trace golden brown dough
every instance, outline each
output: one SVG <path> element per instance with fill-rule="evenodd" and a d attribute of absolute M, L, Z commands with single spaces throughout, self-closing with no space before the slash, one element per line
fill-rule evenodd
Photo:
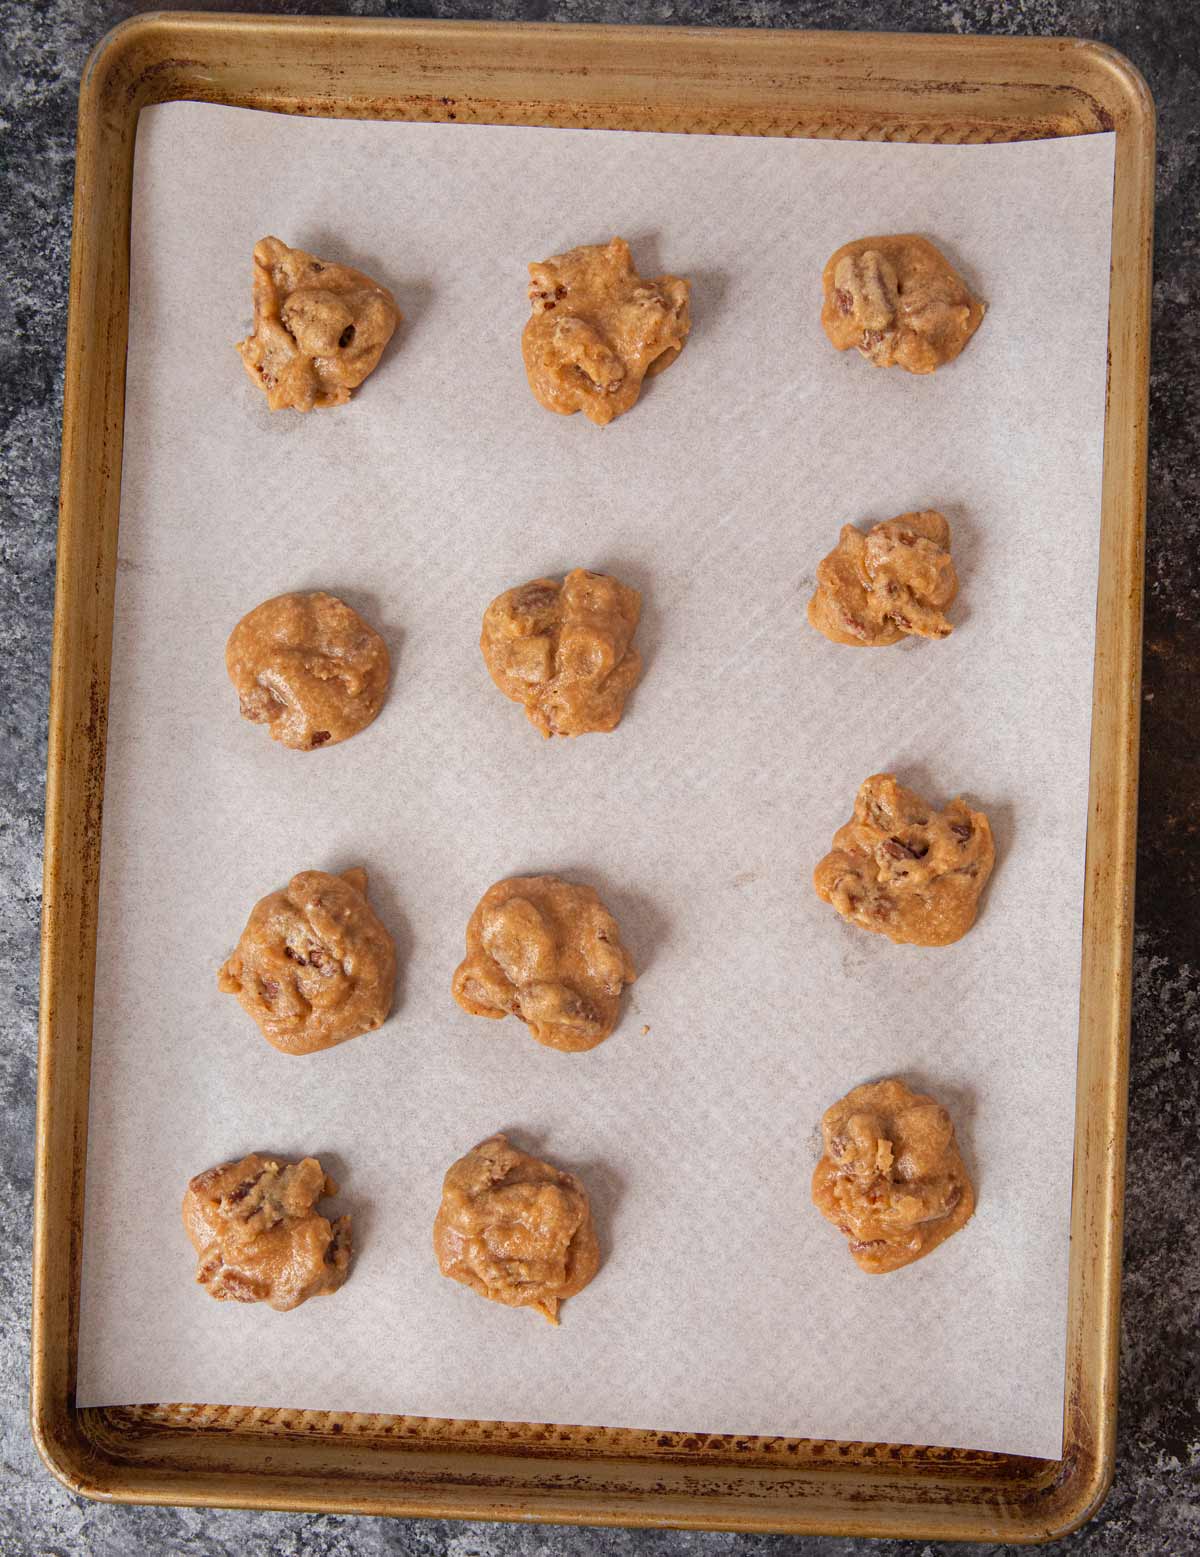
<path fill-rule="evenodd" d="M 817 566 L 817 588 L 808 606 L 809 623 L 833 642 L 855 646 L 886 646 L 908 635 L 943 639 L 953 630 L 943 614 L 957 594 L 957 578 L 950 554 L 950 526 L 943 515 L 933 510 L 907 513 L 873 526 L 865 535 L 852 524 L 842 527 L 838 544 Z"/>
<path fill-rule="evenodd" d="M 302 412 L 344 404 L 374 368 L 401 318 L 391 292 L 357 270 L 291 248 L 276 237 L 266 237 L 255 244 L 253 285 L 254 333 L 236 345 L 250 378 L 266 395 L 270 411 L 288 407 Z"/>
<path fill-rule="evenodd" d="M 534 1308 L 556 1325 L 559 1302 L 583 1290 L 599 1269 L 599 1250 L 586 1191 L 575 1176 L 513 1148 L 502 1134 L 488 1138 L 452 1165 L 444 1177 L 442 1200 L 434 1223 L 433 1244 L 441 1273 L 460 1282 L 493 1302 Z"/>
<path fill-rule="evenodd" d="M 979 899 L 994 864 L 994 846 L 987 818 L 957 798 L 939 813 L 888 773 L 868 777 L 859 788 L 852 819 L 834 834 L 832 851 L 816 866 L 813 883 L 819 896 L 850 922 L 904 944 L 943 946 L 959 940 L 975 922 Z"/>
<path fill-rule="evenodd" d="M 260 604 L 238 622 L 226 643 L 226 668 L 238 695 L 243 718 L 268 724 L 271 737 L 292 749 L 309 750 L 340 743 L 369 725 L 380 711 L 390 675 L 390 659 L 383 639 L 353 609 L 337 598 L 319 591 L 279 595 Z"/>
<path fill-rule="evenodd" d="M 913 1093 L 902 1081 L 891 1079 L 859 1086 L 825 1112 L 822 1123 L 825 1151 L 813 1175 L 812 1195 L 815 1206 L 848 1237 L 852 1256 L 862 1270 L 874 1274 L 895 1270 L 925 1256 L 964 1225 L 974 1212 L 974 1197 L 947 1111 L 930 1096 Z"/>
<path fill-rule="evenodd" d="M 619 723 L 626 699 L 641 674 L 641 657 L 631 643 L 640 617 L 641 595 L 635 590 L 606 575 L 575 568 L 562 583 L 544 577 L 509 590 L 492 601 L 484 615 L 481 642 L 482 655 L 494 682 L 507 697 L 524 705 L 527 717 L 545 737 L 611 731 Z"/>
<path fill-rule="evenodd" d="M 467 954 L 453 976 L 453 997 L 471 1014 L 500 1019 L 512 1013 L 525 1022 L 537 1042 L 559 1050 L 578 1051 L 593 1048 L 610 1035 L 616 1024 L 623 986 L 635 980 L 634 966 L 621 942 L 618 926 L 593 889 L 548 876 L 509 878 L 490 887 L 469 919 L 466 936 Z"/>
<path fill-rule="evenodd" d="M 662 372 L 680 354 L 690 328 L 690 282 L 671 275 L 643 280 L 633 267 L 629 244 L 615 237 L 606 245 L 583 246 L 530 266 L 529 296 L 533 312 L 523 332 L 522 350 L 531 391 L 542 406 L 563 415 L 582 410 L 593 423 L 604 426 L 636 404 L 644 377 Z"/>
<path fill-rule="evenodd" d="M 320 1197 L 337 1195 L 338 1188 L 313 1157 L 289 1166 L 257 1153 L 203 1172 L 190 1181 L 182 1204 L 183 1223 L 198 1256 L 196 1279 L 214 1298 L 245 1303 L 265 1302 L 278 1311 L 294 1309 L 310 1297 L 334 1292 L 346 1281 L 351 1255 L 351 1217 L 345 1214 L 332 1223 L 314 1209 Z"/>
<path fill-rule="evenodd" d="M 390 1011 L 397 967 L 392 940 L 367 901 L 367 875 L 361 867 L 336 875 L 310 869 L 294 876 L 286 888 L 269 894 L 255 905 L 235 950 L 218 972 L 218 989 L 235 995 L 273 1047 L 290 1054 L 307 1054 L 333 1046 L 380 1027 Z"/>
<path fill-rule="evenodd" d="M 821 321 L 829 340 L 840 351 L 854 347 L 876 367 L 899 365 L 911 373 L 928 374 L 957 357 L 982 321 L 986 307 L 970 293 L 966 283 L 935 246 L 921 236 L 908 234 L 860 239 L 840 247 L 826 264 L 823 276 L 824 298 Z"/>

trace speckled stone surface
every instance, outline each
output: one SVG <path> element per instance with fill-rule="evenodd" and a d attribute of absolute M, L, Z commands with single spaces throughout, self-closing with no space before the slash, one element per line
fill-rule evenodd
<path fill-rule="evenodd" d="M 1193 1223 L 1200 1199 L 1196 1067 L 1200 1038 L 1200 977 L 1196 962 L 1200 893 L 1200 652 L 1200 11 L 1181 0 L 695 0 L 493 0 L 492 4 L 242 3 L 194 1 L 182 8 L 356 14 L 1059 34 L 1100 38 L 1125 52 L 1149 79 L 1160 117 L 1139 871 L 1118 1464 L 1114 1488 L 1096 1520 L 1051 1550 L 1121 1557 L 1183 1557 L 1200 1549 L 1200 1265 Z M 105 1557 L 332 1556 L 393 1553 L 483 1557 L 569 1552 L 591 1557 L 686 1557 L 872 1554 L 907 1557 L 932 1549 L 913 1543 L 573 1530 L 94 1506 L 70 1495 L 42 1469 L 26 1424 L 41 832 L 76 86 L 89 48 L 109 27 L 141 8 L 118 0 L 0 0 L 0 203 L 5 282 L 0 298 L 0 546 L 0 656 L 5 667 L 0 754 L 0 1225 L 0 1557 L 94 1552 Z"/>

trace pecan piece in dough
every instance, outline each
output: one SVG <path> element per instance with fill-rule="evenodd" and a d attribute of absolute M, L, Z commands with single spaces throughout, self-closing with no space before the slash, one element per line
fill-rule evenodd
<path fill-rule="evenodd" d="M 461 1282 L 491 1301 L 515 1307 L 530 1306 L 556 1325 L 559 1302 L 583 1290 L 599 1269 L 599 1250 L 586 1191 L 575 1176 L 514 1148 L 502 1134 L 487 1139 L 452 1165 L 444 1177 L 442 1200 L 434 1223 L 433 1244 L 441 1274 Z"/>
<path fill-rule="evenodd" d="M 818 1210 L 848 1237 L 851 1254 L 861 1269 L 873 1275 L 895 1270 L 925 1256 L 963 1226 L 974 1212 L 974 1193 L 958 1148 L 950 1115 L 930 1096 L 913 1093 L 902 1081 L 891 1079 L 859 1086 L 825 1112 L 822 1123 L 825 1151 L 813 1175 L 812 1198 Z"/>
<path fill-rule="evenodd" d="M 284 889 L 269 894 L 255 905 L 234 951 L 219 971 L 218 988 L 234 995 L 275 1048 L 290 1054 L 306 1054 L 328 1048 L 381 1026 L 389 1013 L 394 990 L 396 965 L 393 941 L 367 901 L 367 872 L 359 867 L 334 876 L 314 869 L 296 874 Z"/>
<path fill-rule="evenodd" d="M 623 986 L 637 977 L 614 919 L 592 889 L 549 876 L 510 878 L 495 884 L 486 892 L 469 920 L 466 937 L 467 955 L 454 974 L 452 989 L 456 1001 L 471 1014 L 500 1019 L 512 1013 L 525 1022 L 537 1042 L 564 1051 L 590 1050 L 610 1035 L 616 1025 Z"/>
<path fill-rule="evenodd" d="M 345 1214 L 332 1223 L 315 1209 L 320 1198 L 338 1194 L 337 1184 L 324 1173 L 318 1160 L 308 1157 L 296 1164 L 283 1164 L 258 1153 L 208 1170 L 190 1180 L 183 1202 L 183 1223 L 198 1256 L 196 1279 L 215 1299 L 247 1303 L 263 1301 L 280 1312 L 295 1308 L 309 1298 L 336 1291 L 346 1280 L 351 1256 L 351 1217 Z"/>
<path fill-rule="evenodd" d="M 373 370 L 402 317 L 390 291 L 355 269 L 318 258 L 269 236 L 255 244 L 253 285 L 254 333 L 236 345 L 249 377 L 266 394 L 270 411 L 289 407 L 301 412 L 343 404 Z"/>
<path fill-rule="evenodd" d="M 842 527 L 838 545 L 817 566 L 817 588 L 808 606 L 808 617 L 811 625 L 833 642 L 855 646 L 886 646 L 910 635 L 943 639 L 953 630 L 943 614 L 957 594 L 957 579 L 950 553 L 950 526 L 937 510 L 906 513 L 874 526 L 865 535 L 852 524 Z"/>
<path fill-rule="evenodd" d="M 522 350 L 530 388 L 541 406 L 563 415 L 582 410 L 594 424 L 604 425 L 634 406 L 645 377 L 662 372 L 680 354 L 690 328 L 690 282 L 678 277 L 641 278 L 634 269 L 628 242 L 615 237 L 606 245 L 582 246 L 529 267 L 532 314 L 523 331 Z"/>
<path fill-rule="evenodd" d="M 528 719 L 547 737 L 611 731 L 619 723 L 627 697 L 641 673 L 641 657 L 631 643 L 640 617 L 641 599 L 639 592 L 606 575 L 575 568 L 561 584 L 545 577 L 509 590 L 492 601 L 484 615 L 480 647 L 492 680 L 507 697 L 524 705 Z"/>
<path fill-rule="evenodd" d="M 281 595 L 261 603 L 238 622 L 226 643 L 226 669 L 239 697 L 241 713 L 249 721 L 267 723 L 272 739 L 292 749 L 311 750 L 338 744 L 370 725 L 380 710 L 389 680 L 390 662 L 385 641 L 353 609 L 334 596 L 317 591 Z"/>
<path fill-rule="evenodd" d="M 976 921 L 979 899 L 994 864 L 994 846 L 987 818 L 957 798 L 939 813 L 887 773 L 865 779 L 857 795 L 852 819 L 834 834 L 832 849 L 814 869 L 814 886 L 819 896 L 850 922 L 901 944 L 944 946 L 961 939 Z"/>
<path fill-rule="evenodd" d="M 928 374 L 956 358 L 982 321 L 986 306 L 974 297 L 959 274 L 929 240 L 914 234 L 859 239 L 838 249 L 826 265 L 823 276 L 824 298 L 821 321 L 828 338 L 839 351 L 854 347 L 875 366 L 900 366 L 915 374 Z"/>

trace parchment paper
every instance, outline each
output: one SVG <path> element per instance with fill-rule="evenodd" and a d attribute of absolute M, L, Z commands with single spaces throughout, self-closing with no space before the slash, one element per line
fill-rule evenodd
<path fill-rule="evenodd" d="M 1105 369 L 1113 136 L 965 148 L 313 121 L 191 104 L 145 112 L 137 145 L 123 501 L 105 812 L 78 1402 L 178 1400 L 944 1444 L 1048 1456 L 1060 1453 L 1081 910 Z M 383 1030 L 310 1058 L 275 1053 L 215 978 L 254 901 L 301 868 L 361 864 L 401 951 L 403 987 Z M 642 969 L 615 1037 L 585 1056 L 540 1049 L 519 1023 L 468 1018 L 448 993 L 470 909 L 496 878 L 552 870 L 598 886 Z M 889 1277 L 867 1278 L 807 1198 L 822 1109 L 859 1081 L 896 1072 L 950 1105 L 979 1191 L 974 1222 L 926 1261 Z M 695 327 L 683 356 L 608 430 L 544 412 L 529 395 L 519 353 L 527 261 L 619 232 L 643 269 L 693 278 Z M 963 790 L 991 816 L 1000 858 L 977 928 L 952 949 L 904 949 L 847 926 L 813 894 L 809 876 L 866 775 L 887 768 L 941 802 Z M 444 1169 L 495 1129 L 581 1173 L 593 1196 L 606 1259 L 557 1330 L 440 1278 L 429 1244 Z M 645 677 L 615 734 L 546 744 L 489 682 L 476 647 L 482 609 L 504 587 L 576 565 L 611 570 L 644 592 Z M 287 1315 L 212 1301 L 197 1285 L 178 1207 L 189 1175 L 252 1149 L 321 1156 L 355 1215 L 356 1265 L 344 1290 Z M 394 690 L 370 731 L 322 754 L 296 755 L 241 719 L 222 662 L 227 632 L 262 597 L 318 585 L 344 596 L 382 629 L 394 650 Z M 394 287 L 407 320 L 380 368 L 345 410 L 270 416 L 231 348 L 250 323 L 250 248 L 265 232 L 360 267 Z M 923 381 L 834 353 L 818 328 L 819 272 L 832 249 L 853 236 L 917 229 L 939 241 L 990 304 L 982 329 L 956 365 Z M 861 653 L 826 643 L 803 620 L 814 569 L 841 526 L 927 505 L 947 512 L 963 588 L 950 640 Z"/>

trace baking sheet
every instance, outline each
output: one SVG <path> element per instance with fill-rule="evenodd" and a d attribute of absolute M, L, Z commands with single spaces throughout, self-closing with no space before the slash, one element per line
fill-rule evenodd
<path fill-rule="evenodd" d="M 77 1403 L 173 1400 L 944 1444 L 1048 1456 L 1060 1453 L 1080 934 L 1104 385 L 1113 136 L 960 148 L 305 120 L 174 103 L 142 115 L 135 180 L 126 433 L 105 815 Z M 214 979 L 254 900 L 301 868 L 361 864 L 401 953 L 396 1014 L 380 1032 L 306 1059 L 276 1054 Z M 472 1020 L 448 995 L 470 909 L 493 879 L 547 869 L 596 884 L 642 969 L 616 1036 L 585 1056 L 540 1049 L 519 1023 Z M 927 1261 L 885 1278 L 866 1278 L 807 1200 L 821 1110 L 859 1080 L 896 1072 L 951 1106 L 980 1197 L 974 1222 Z M 519 354 L 526 261 L 617 232 L 631 239 L 641 270 L 691 276 L 696 324 L 684 356 L 607 430 L 545 413 L 528 395 Z M 1000 857 L 978 926 L 952 949 L 903 949 L 843 925 L 808 882 L 864 775 L 888 767 L 938 801 L 962 790 L 991 816 Z M 556 1330 L 441 1279 L 428 1241 L 444 1169 L 493 1129 L 580 1172 L 592 1193 L 606 1262 Z M 212 1302 L 196 1285 L 177 1207 L 188 1175 L 251 1149 L 321 1155 L 355 1216 L 357 1263 L 342 1292 L 288 1315 Z M 610 570 L 644 591 L 644 679 L 613 735 L 546 744 L 490 684 L 476 648 L 481 610 L 503 587 L 577 565 Z M 394 650 L 394 689 L 369 732 L 316 756 L 286 752 L 239 718 L 221 657 L 230 626 L 264 596 L 310 586 L 339 592 L 381 628 Z M 374 378 L 339 412 L 269 416 L 230 347 L 249 324 L 249 249 L 266 232 L 365 269 L 394 288 L 407 319 Z M 990 304 L 987 320 L 959 363 L 926 381 L 879 371 L 826 345 L 817 317 L 823 260 L 848 237 L 913 228 L 938 240 Z M 922 506 L 948 513 L 963 588 L 952 639 L 863 655 L 825 643 L 803 621 L 814 568 L 843 524 Z"/>

